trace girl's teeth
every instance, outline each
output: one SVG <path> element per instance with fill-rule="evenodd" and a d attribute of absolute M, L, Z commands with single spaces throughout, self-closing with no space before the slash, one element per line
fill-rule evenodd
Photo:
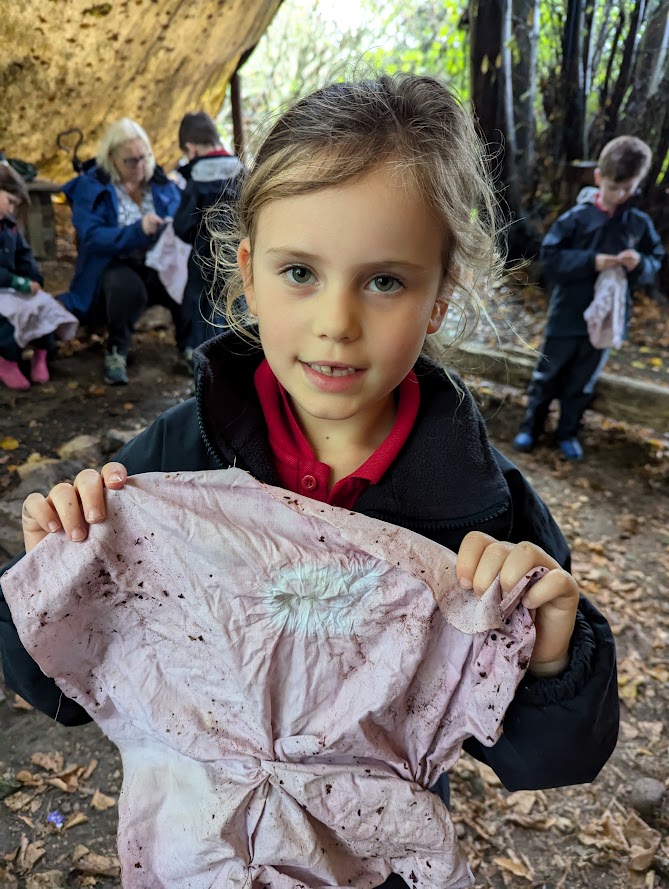
<path fill-rule="evenodd" d="M 350 375 L 355 373 L 356 369 L 352 367 L 346 368 L 335 368 L 330 366 L 324 365 L 310 364 L 309 366 L 316 371 L 325 375 L 329 375 L 337 377 Z"/>

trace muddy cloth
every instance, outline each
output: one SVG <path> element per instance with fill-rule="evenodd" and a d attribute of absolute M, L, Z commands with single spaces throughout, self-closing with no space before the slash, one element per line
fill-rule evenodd
<path fill-rule="evenodd" d="M 454 554 L 415 533 L 261 484 L 238 469 L 206 473 L 149 474 L 133 478 L 122 492 L 109 492 L 109 519 L 76 548 L 60 536 L 50 537 L 4 577 L 5 592 L 23 642 L 49 677 L 87 709 L 122 752 L 124 785 L 119 805 L 119 847 L 125 887 L 213 888 L 375 887 L 393 871 L 417 887 L 466 887 L 473 883 L 444 803 L 427 789 L 455 762 L 467 735 L 491 746 L 500 734 L 502 717 L 528 664 L 534 639 L 534 623 L 518 599 L 543 570 L 528 576 L 503 600 L 498 582 L 479 600 L 456 583 Z"/>
<path fill-rule="evenodd" d="M 354 511 L 419 533 L 456 552 L 468 530 L 480 530 L 502 541 L 535 541 L 569 571 L 569 549 L 549 511 L 519 470 L 489 444 L 483 419 L 463 383 L 460 391 L 446 375 L 421 359 L 414 368 L 420 387 L 420 411 L 408 440 L 378 484 L 372 485 L 356 500 Z M 508 790 L 547 788 L 593 781 L 616 745 L 619 719 L 614 638 L 605 617 L 586 598 L 581 597 L 571 644 L 569 667 L 557 677 L 541 679 L 526 674 L 506 715 L 503 736 L 490 748 L 471 736 L 463 746 L 468 753 L 490 766 Z M 132 474 L 241 467 L 266 484 L 280 485 L 267 435 L 267 428 L 253 380 L 264 353 L 232 332 L 205 343 L 199 354 L 196 396 L 163 413 L 150 427 L 116 455 Z M 42 672 L 22 646 L 0 590 L 0 646 L 6 683 L 36 708 L 67 726 L 90 721 L 86 711 L 67 697 Z"/>
<path fill-rule="evenodd" d="M 599 274 L 595 283 L 593 300 L 584 313 L 590 342 L 594 349 L 621 348 L 624 339 L 625 329 L 627 279 L 625 271 L 621 268 L 612 268 L 604 271 Z"/>
<path fill-rule="evenodd" d="M 19 348 L 23 349 L 30 343 L 52 333 L 59 339 L 66 340 L 75 337 L 79 322 L 77 318 L 69 312 L 53 297 L 41 290 L 34 294 L 22 294 L 10 288 L 0 288 L 0 324 L 4 318 L 12 326 L 12 336 Z"/>
<path fill-rule="evenodd" d="M 146 253 L 145 263 L 148 267 L 157 271 L 161 282 L 172 300 L 181 305 L 184 300 L 184 295 L 188 274 L 188 262 L 192 247 L 185 243 L 175 235 L 171 220 L 163 228 L 156 244 Z"/>

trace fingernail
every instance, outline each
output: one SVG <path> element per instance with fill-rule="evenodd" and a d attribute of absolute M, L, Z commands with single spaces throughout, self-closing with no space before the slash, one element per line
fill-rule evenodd
<path fill-rule="evenodd" d="M 85 532 L 80 528 L 74 528 L 71 533 L 71 540 L 75 541 L 79 541 L 85 539 Z"/>
<path fill-rule="evenodd" d="M 473 582 L 466 578 L 459 578 L 459 583 L 462 589 L 469 590 L 473 589 Z"/>
<path fill-rule="evenodd" d="M 59 526 L 57 522 L 53 521 L 49 521 L 47 526 L 50 533 L 56 532 L 59 530 Z"/>
<path fill-rule="evenodd" d="M 118 482 L 122 481 L 122 477 L 119 472 L 115 472 L 110 475 L 109 480 L 111 482 Z"/>
<path fill-rule="evenodd" d="M 89 522 L 95 522 L 101 520 L 102 516 L 101 512 L 97 509 L 94 508 L 89 511 L 88 516 Z"/>

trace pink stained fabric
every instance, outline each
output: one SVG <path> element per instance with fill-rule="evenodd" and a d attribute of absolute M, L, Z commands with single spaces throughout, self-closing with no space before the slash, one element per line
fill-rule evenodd
<path fill-rule="evenodd" d="M 8 320 L 14 328 L 13 335 L 18 346 L 23 349 L 31 342 L 43 336 L 53 333 L 61 340 L 71 340 L 76 334 L 79 322 L 77 318 L 64 308 L 62 304 L 49 294 L 41 290 L 34 294 L 22 294 L 11 288 L 0 288 L 0 315 Z"/>
<path fill-rule="evenodd" d="M 415 887 L 460 889 L 474 883 L 444 804 L 427 789 L 458 759 L 463 740 L 472 734 L 488 746 L 498 738 L 504 713 L 528 662 L 534 640 L 532 618 L 518 600 L 542 569 L 528 576 L 503 602 L 498 582 L 479 600 L 456 584 L 453 553 L 412 532 L 262 484 L 238 469 L 224 471 L 143 475 L 132 478 L 121 492 L 108 492 L 108 518 L 79 546 L 53 534 L 3 576 L 3 589 L 23 643 L 46 674 L 83 705 L 120 749 L 125 772 L 119 807 L 119 848 L 124 886 L 134 889 L 297 889 L 301 887 L 374 887 L 394 871 Z"/>
<path fill-rule="evenodd" d="M 592 346 L 597 349 L 620 348 L 624 340 L 626 307 L 626 297 L 628 286 L 626 273 L 622 268 L 618 267 L 602 271 L 597 277 L 594 288 L 594 298 L 584 313 L 584 318 L 587 324 L 588 334 Z"/>

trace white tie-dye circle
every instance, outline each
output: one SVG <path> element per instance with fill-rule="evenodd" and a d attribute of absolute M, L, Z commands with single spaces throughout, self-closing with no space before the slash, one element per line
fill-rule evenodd
<path fill-rule="evenodd" d="M 369 615 L 369 603 L 365 601 L 377 586 L 385 571 L 382 565 L 375 560 L 364 560 L 355 555 L 345 559 L 334 559 L 326 565 L 320 564 L 300 563 L 272 574 L 265 589 L 260 591 L 263 609 L 274 625 L 281 629 L 303 635 L 349 635 L 355 631 L 356 620 Z"/>

